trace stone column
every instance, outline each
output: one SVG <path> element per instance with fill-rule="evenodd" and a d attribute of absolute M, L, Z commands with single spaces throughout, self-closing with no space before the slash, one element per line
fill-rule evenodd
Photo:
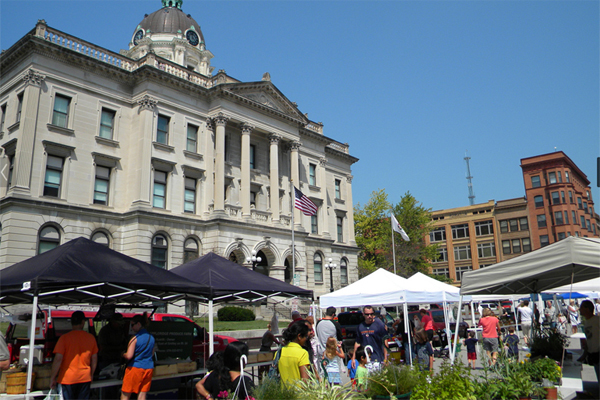
<path fill-rule="evenodd" d="M 352 245 L 356 245 L 355 240 L 355 235 L 353 214 L 353 210 L 352 187 L 352 183 L 353 175 L 347 175 L 346 177 L 347 181 L 346 186 L 346 201 L 347 215 L 348 237 L 348 243 Z"/>
<path fill-rule="evenodd" d="M 322 202 L 319 219 L 319 224 L 320 230 L 322 235 L 326 236 L 330 236 L 329 229 L 329 221 L 327 199 L 327 187 L 328 187 L 326 166 L 328 161 L 325 157 L 319 159 L 319 182 L 321 189 Z"/>
<path fill-rule="evenodd" d="M 225 190 L 224 186 L 225 182 L 225 127 L 229 118 L 220 113 L 213 119 L 216 126 L 215 143 L 216 141 L 215 159 L 214 209 L 215 212 L 224 212 L 224 208 Z"/>
<path fill-rule="evenodd" d="M 293 186 L 300 189 L 299 169 L 299 148 L 301 147 L 301 143 L 298 141 L 293 141 L 290 146 L 291 152 L 291 161 L 290 159 L 291 167 L 291 174 Z M 294 215 L 295 227 L 302 227 L 302 215 L 300 211 L 294 207 L 293 211 Z M 292 197 L 291 202 L 294 196 L 293 188 L 290 196 Z"/>
<path fill-rule="evenodd" d="M 134 160 L 133 164 L 136 165 L 138 171 L 137 176 L 137 181 L 139 192 L 135 194 L 135 199 L 133 203 L 142 207 L 151 206 L 151 195 L 153 176 L 153 169 L 151 161 L 152 153 L 152 144 L 154 132 L 154 124 L 155 108 L 158 102 L 157 100 L 147 95 L 146 95 L 138 101 L 139 108 L 140 130 L 137 136 L 137 142 L 134 148 Z"/>
<path fill-rule="evenodd" d="M 206 171 L 204 175 L 204 184 L 202 189 L 204 198 L 203 205 L 203 213 L 206 215 L 210 214 L 212 205 L 214 205 L 214 127 L 214 122 L 210 119 L 206 119 L 205 140 L 205 167 Z"/>
<path fill-rule="evenodd" d="M 20 136 L 15 150 L 12 186 L 13 190 L 30 196 L 30 189 L 36 132 L 41 86 L 45 78 L 45 76 L 30 68 L 21 78 L 25 83 L 25 89 L 23 93 L 20 124 Z"/>
<path fill-rule="evenodd" d="M 280 219 L 279 188 L 279 168 L 278 164 L 279 158 L 279 143 L 281 139 L 281 136 L 276 134 L 272 134 L 269 136 L 270 140 L 270 201 L 271 217 L 273 222 L 278 223 Z"/>
<path fill-rule="evenodd" d="M 254 127 L 246 124 L 241 124 L 241 131 L 242 135 L 241 142 L 241 188 L 240 199 L 242 207 L 242 218 L 251 218 L 251 201 L 250 194 L 251 190 L 250 161 L 250 135 Z"/>

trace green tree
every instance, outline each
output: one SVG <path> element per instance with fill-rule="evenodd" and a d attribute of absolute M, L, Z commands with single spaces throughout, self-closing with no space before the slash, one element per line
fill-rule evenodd
<path fill-rule="evenodd" d="M 398 204 L 392 205 L 388 200 L 388 196 L 383 188 L 372 193 L 368 202 L 363 206 L 357 204 L 354 209 L 356 242 L 360 250 L 358 262 L 359 277 L 364 277 L 378 268 L 383 268 L 389 271 L 394 271 L 394 263 L 392 247 L 392 232 L 390 218 L 390 213 L 394 214 L 396 218 L 411 240 L 405 242 L 398 233 L 394 233 L 396 264 L 396 271 L 400 276 L 409 277 L 418 271 L 429 275 L 430 261 L 437 258 L 437 245 L 426 245 L 425 238 L 433 228 L 430 210 L 425 208 L 408 192 L 401 198 Z"/>

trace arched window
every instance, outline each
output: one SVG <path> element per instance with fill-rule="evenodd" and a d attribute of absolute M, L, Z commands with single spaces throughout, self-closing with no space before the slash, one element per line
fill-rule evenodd
<path fill-rule="evenodd" d="M 323 282 L 323 261 L 322 257 L 320 253 L 315 253 L 314 258 L 314 276 L 315 282 Z"/>
<path fill-rule="evenodd" d="M 101 231 L 97 231 L 92 235 L 91 240 L 97 243 L 105 246 L 108 247 L 110 246 L 110 242 L 109 238 L 107 234 Z"/>
<path fill-rule="evenodd" d="M 267 258 L 264 253 L 263 251 L 258 251 L 257 256 L 258 259 L 260 257 L 261 261 L 254 264 L 254 266 L 253 270 L 262 274 L 266 276 L 269 276 L 269 267 Z"/>
<path fill-rule="evenodd" d="M 289 284 L 293 284 L 292 282 L 293 278 L 292 273 L 292 266 L 290 260 L 291 256 L 290 258 L 286 258 L 284 264 L 285 268 L 284 275 L 284 281 Z"/>
<path fill-rule="evenodd" d="M 184 247 L 184 258 L 183 262 L 186 263 L 195 259 L 198 258 L 199 254 L 199 247 L 198 243 L 195 239 L 191 238 L 189 238 L 185 240 Z"/>
<path fill-rule="evenodd" d="M 152 249 L 151 264 L 160 268 L 167 269 L 167 264 L 168 244 L 167 240 L 164 235 L 158 234 L 152 240 Z"/>
<path fill-rule="evenodd" d="M 348 262 L 346 258 L 342 258 L 340 262 L 340 274 L 341 284 L 343 285 L 347 285 L 348 283 L 348 267 L 347 269 Z"/>
<path fill-rule="evenodd" d="M 46 226 L 39 232 L 38 241 L 38 254 L 41 254 L 47 251 L 54 249 L 60 245 L 60 233 L 56 227 L 52 226 Z"/>

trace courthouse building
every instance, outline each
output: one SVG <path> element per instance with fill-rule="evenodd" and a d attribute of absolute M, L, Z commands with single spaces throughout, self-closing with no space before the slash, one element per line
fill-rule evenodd
<path fill-rule="evenodd" d="M 325 136 L 323 123 L 312 121 L 272 83 L 268 73 L 252 82 L 242 82 L 211 66 L 212 54 L 197 22 L 182 10 L 182 0 L 162 1 L 162 8 L 146 16 L 132 28 L 131 37 L 122 38 L 128 49 L 117 53 L 48 26 L 44 20 L 1 55 L 0 119 L 0 269 L 82 236 L 167 270 L 211 251 L 277 279 L 293 282 L 291 257 L 295 258 L 296 285 L 316 291 L 315 296 L 329 292 L 330 284 L 326 263 L 336 264 L 332 286 L 337 289 L 357 279 L 357 249 L 354 237 L 351 166 L 358 160 L 349 153 L 349 145 Z M 291 182 L 318 206 L 317 215 L 310 217 L 292 209 Z M 254 254 L 262 260 L 254 265 L 246 260 Z M 295 234 L 295 252 L 292 256 L 292 223 Z"/>

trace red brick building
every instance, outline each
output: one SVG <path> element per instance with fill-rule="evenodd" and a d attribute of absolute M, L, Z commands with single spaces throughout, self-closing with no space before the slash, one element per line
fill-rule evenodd
<path fill-rule="evenodd" d="M 556 242 L 569 236 L 598 237 L 590 183 L 586 176 L 564 152 L 558 151 L 552 153 L 521 159 L 530 225 L 529 229 L 534 250 Z"/>

